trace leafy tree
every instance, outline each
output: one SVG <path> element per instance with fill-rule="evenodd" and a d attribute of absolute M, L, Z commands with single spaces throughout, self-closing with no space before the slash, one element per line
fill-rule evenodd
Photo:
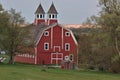
<path fill-rule="evenodd" d="M 101 60 L 102 65 L 106 60 L 108 64 L 105 66 L 110 66 L 112 65 L 111 61 L 110 63 L 112 57 L 115 56 L 114 58 L 116 59 L 112 59 L 113 60 L 116 61 L 115 60 L 119 60 L 120 54 L 120 21 L 119 23 L 120 19 L 120 0 L 99 0 L 99 7 L 101 7 L 102 8 L 99 14 L 101 15 L 97 16 L 92 16 L 91 18 L 91 22 L 97 24 L 97 26 L 100 26 L 100 30 L 92 34 L 93 40 L 93 41 L 97 43 L 94 43 L 96 48 L 98 49 L 94 50 L 96 53 L 96 50 L 98 54 L 102 54 L 103 56 L 100 58 L 104 60 L 104 61 Z M 116 56 L 118 56 L 117 59 L 116 58 Z M 95 58 L 97 59 L 96 61 L 99 59 Z M 102 66 L 104 66 L 103 64 Z M 117 66 L 116 64 L 115 66 Z M 116 62 L 119 62 L 117 61 Z"/>
<path fill-rule="evenodd" d="M 0 43 L 2 42 L 4 35 L 2 34 L 5 34 L 7 26 L 8 26 L 9 22 L 9 16 L 7 11 L 3 11 L 5 10 L 3 9 L 1 3 L 0 6 Z M 2 48 L 2 45 L 0 44 L 0 48 Z"/>
<path fill-rule="evenodd" d="M 3 49 L 7 51 L 7 55 L 8 54 L 10 58 L 9 63 L 12 64 L 14 63 L 14 57 L 16 54 L 18 50 L 19 52 L 18 47 L 22 45 L 23 45 L 25 36 L 26 36 L 26 33 L 24 29 L 19 26 L 23 23 L 24 23 L 24 18 L 22 17 L 20 12 L 16 12 L 15 9 L 12 9 L 8 11 L 7 14 L 8 14 L 7 18 L 7 25 L 3 25 L 1 26 L 5 28 L 2 28 L 3 33 L 2 31 L 1 33 L 2 39 L 0 39 L 0 44 Z M 3 19 L 1 15 L 0 18 L 1 21 L 2 21 L 6 20 L 3 16 Z M 0 23 L 1 24 L 4 23 L 2 24 L 6 24 L 6 22 L 2 22 L 3 23 Z"/>
<path fill-rule="evenodd" d="M 119 45 L 120 47 L 119 42 L 120 35 L 119 37 L 120 32 L 119 34 L 120 30 L 120 21 L 119 23 L 120 19 L 120 0 L 100 0 L 99 3 L 102 8 L 102 10 L 100 14 L 99 20 L 96 22 L 100 25 L 101 25 L 105 32 L 106 33 L 109 35 L 110 39 L 109 38 L 111 46 L 115 49 L 116 53 L 120 56 L 120 52 L 119 47 L 120 49 Z"/>

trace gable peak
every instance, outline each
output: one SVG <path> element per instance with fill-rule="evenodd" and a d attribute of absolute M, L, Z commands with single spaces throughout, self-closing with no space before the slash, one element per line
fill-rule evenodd
<path fill-rule="evenodd" d="M 58 14 L 58 13 L 55 7 L 53 1 L 48 11 L 48 14 L 51 13 L 49 14 L 53 13 Z"/>
<path fill-rule="evenodd" d="M 35 13 L 36 15 L 36 13 L 40 13 L 45 14 L 45 12 L 41 4 L 42 3 L 40 3 Z"/>

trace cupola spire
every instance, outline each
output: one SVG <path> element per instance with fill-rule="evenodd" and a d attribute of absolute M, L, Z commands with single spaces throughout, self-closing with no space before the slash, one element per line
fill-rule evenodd
<path fill-rule="evenodd" d="M 40 4 L 37 9 L 35 13 L 35 14 L 40 13 L 45 14 L 45 12 L 41 4 Z"/>
<path fill-rule="evenodd" d="M 35 13 L 35 19 L 34 24 L 37 25 L 43 23 L 45 23 L 45 12 L 41 4 L 40 4 L 37 9 Z"/>
<path fill-rule="evenodd" d="M 47 25 L 52 25 L 50 24 L 58 23 L 57 16 L 58 13 L 55 7 L 53 1 L 47 13 Z"/>
<path fill-rule="evenodd" d="M 52 4 L 50 8 L 49 9 L 48 14 L 58 14 L 58 13 L 55 7 L 53 1 Z"/>

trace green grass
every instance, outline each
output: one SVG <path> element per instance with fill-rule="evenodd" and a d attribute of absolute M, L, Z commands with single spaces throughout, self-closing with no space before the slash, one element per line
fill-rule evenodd
<path fill-rule="evenodd" d="M 94 71 L 80 70 L 70 70 L 54 69 L 46 69 L 46 71 L 42 70 L 44 69 L 39 66 L 33 65 L 18 64 L 10 65 L 0 64 L 0 80 L 120 80 L 120 74 L 115 74 L 103 72 L 98 71 Z"/>

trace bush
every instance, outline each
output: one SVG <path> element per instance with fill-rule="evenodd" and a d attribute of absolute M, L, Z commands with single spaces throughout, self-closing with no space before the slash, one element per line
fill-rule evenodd
<path fill-rule="evenodd" d="M 118 73 L 120 73 L 120 63 L 116 62 L 115 62 L 113 63 L 112 64 L 112 65 L 109 70 L 109 72 Z"/>
<path fill-rule="evenodd" d="M 90 66 L 89 64 L 87 68 L 93 70 L 95 69 L 95 66 L 90 64 Z"/>
<path fill-rule="evenodd" d="M 112 64 L 109 70 L 109 72 L 118 73 L 120 73 L 120 56 L 115 56 L 112 60 Z"/>

